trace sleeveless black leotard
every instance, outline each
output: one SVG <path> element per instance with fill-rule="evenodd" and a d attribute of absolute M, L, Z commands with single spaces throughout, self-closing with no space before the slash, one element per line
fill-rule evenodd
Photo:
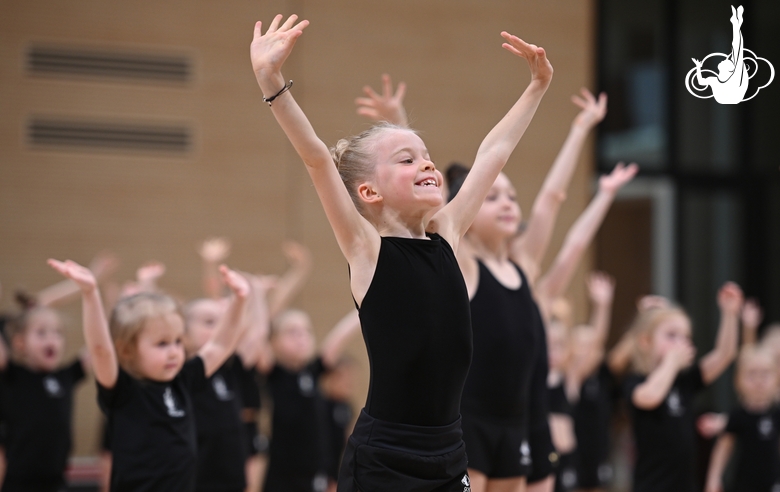
<path fill-rule="evenodd" d="M 429 234 L 430 240 L 393 237 L 383 237 L 373 279 L 359 309 L 361 325 L 370 363 L 370 381 L 365 411 L 371 417 L 389 422 L 426 426 L 445 426 L 459 419 L 461 396 L 471 360 L 472 344 L 471 319 L 467 289 L 454 253 L 449 244 L 437 234 Z"/>
<path fill-rule="evenodd" d="M 464 388 L 462 400 L 463 411 L 478 416 L 496 417 L 503 422 L 521 425 L 527 423 L 527 419 L 531 378 L 537 357 L 544 356 L 540 350 L 540 339 L 544 329 L 538 326 L 534 303 L 526 277 L 520 268 L 515 265 L 521 279 L 521 286 L 517 289 L 510 289 L 501 284 L 484 264 L 478 261 L 479 275 L 478 288 L 471 302 L 474 353 L 472 363 Z"/>

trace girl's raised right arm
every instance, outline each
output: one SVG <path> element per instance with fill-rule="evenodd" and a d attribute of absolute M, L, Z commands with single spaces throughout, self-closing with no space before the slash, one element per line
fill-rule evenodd
<path fill-rule="evenodd" d="M 105 314 L 94 274 L 89 269 L 70 260 L 63 262 L 52 259 L 48 259 L 48 264 L 59 273 L 75 282 L 79 287 L 82 293 L 83 313 L 83 327 L 86 347 L 88 349 L 96 379 L 102 386 L 109 389 L 115 386 L 118 376 L 118 361 Z"/>
<path fill-rule="evenodd" d="M 342 252 L 351 265 L 354 259 L 368 257 L 378 258 L 380 238 L 374 227 L 360 215 L 352 202 L 335 166 L 328 148 L 318 137 L 307 118 L 290 93 L 286 91 L 272 101 L 271 110 L 296 151 L 303 160 L 318 194 Z M 292 51 L 295 43 L 309 23 L 306 19 L 296 24 L 297 16 L 293 14 L 282 24 L 283 15 L 277 15 L 271 23 L 265 34 L 262 34 L 262 22 L 256 22 L 250 52 L 253 69 L 258 83 L 265 97 L 269 98 L 279 93 L 285 86 L 285 80 L 281 72 L 282 65 Z"/>

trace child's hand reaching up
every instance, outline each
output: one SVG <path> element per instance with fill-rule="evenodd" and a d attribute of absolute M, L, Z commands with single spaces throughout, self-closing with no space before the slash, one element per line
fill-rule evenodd
<path fill-rule="evenodd" d="M 358 106 L 357 113 L 374 121 L 385 121 L 402 126 L 408 126 L 408 122 L 406 113 L 403 103 L 406 87 L 404 82 L 399 83 L 395 92 L 393 92 L 392 81 L 388 74 L 382 74 L 383 89 L 381 95 L 377 93 L 368 85 L 363 88 L 367 97 L 360 97 L 355 100 L 356 105 Z"/>
<path fill-rule="evenodd" d="M 587 281 L 588 292 L 592 302 L 599 305 L 611 304 L 613 300 L 615 287 L 615 282 L 613 278 L 604 272 L 592 272 Z"/>
<path fill-rule="evenodd" d="M 259 82 L 262 75 L 279 73 L 283 64 L 291 52 L 297 39 L 308 25 L 310 21 L 304 20 L 295 25 L 298 15 L 292 15 L 280 26 L 283 17 L 280 13 L 272 21 L 265 34 L 262 34 L 262 21 L 255 24 L 254 37 L 250 47 L 250 55 L 253 69 Z M 270 97 L 273 94 L 265 94 Z"/>
<path fill-rule="evenodd" d="M 718 292 L 717 300 L 720 310 L 725 314 L 738 316 L 742 308 L 744 301 L 743 293 L 739 286 L 733 282 L 726 282 Z"/>
<path fill-rule="evenodd" d="M 97 285 L 96 279 L 92 271 L 85 267 L 71 260 L 61 261 L 50 259 L 46 262 L 56 271 L 75 282 L 84 293 L 88 293 L 94 291 Z"/>
<path fill-rule="evenodd" d="M 214 237 L 206 240 L 200 246 L 198 251 L 200 256 L 205 262 L 214 263 L 221 263 L 230 255 L 231 245 L 230 241 L 224 237 Z"/>
<path fill-rule="evenodd" d="M 575 118 L 573 122 L 575 126 L 580 126 L 587 130 L 589 130 L 602 121 L 606 114 L 607 110 L 607 95 L 603 92 L 599 94 L 597 100 L 592 93 L 583 87 L 581 90 L 582 98 L 574 94 L 571 99 L 574 104 L 583 109 Z"/>
<path fill-rule="evenodd" d="M 220 266 L 220 267 L 220 273 L 222 274 L 224 283 L 228 286 L 237 299 L 246 300 L 252 290 L 249 281 L 242 275 L 224 265 Z"/>
<path fill-rule="evenodd" d="M 504 31 L 500 35 L 507 41 L 501 46 L 516 55 L 526 59 L 531 71 L 532 80 L 541 82 L 548 85 L 553 75 L 553 68 L 547 57 L 544 49 L 535 45 L 527 43 L 521 39 Z"/>
<path fill-rule="evenodd" d="M 616 194 L 618 190 L 633 179 L 637 173 L 639 169 L 636 163 L 632 163 L 626 166 L 620 161 L 609 175 L 602 176 L 599 180 L 599 190 L 602 192 Z"/>

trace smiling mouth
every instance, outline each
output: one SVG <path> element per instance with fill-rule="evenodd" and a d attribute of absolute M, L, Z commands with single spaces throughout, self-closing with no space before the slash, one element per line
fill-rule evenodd
<path fill-rule="evenodd" d="M 428 178 L 426 179 L 421 181 L 415 184 L 418 186 L 429 187 L 438 187 L 436 180 L 433 178 Z"/>

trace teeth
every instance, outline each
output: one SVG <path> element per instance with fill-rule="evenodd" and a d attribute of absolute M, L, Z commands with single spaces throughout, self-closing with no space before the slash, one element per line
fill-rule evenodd
<path fill-rule="evenodd" d="M 436 184 L 435 180 L 431 179 L 427 179 L 421 182 L 422 187 L 423 186 L 436 186 Z"/>

